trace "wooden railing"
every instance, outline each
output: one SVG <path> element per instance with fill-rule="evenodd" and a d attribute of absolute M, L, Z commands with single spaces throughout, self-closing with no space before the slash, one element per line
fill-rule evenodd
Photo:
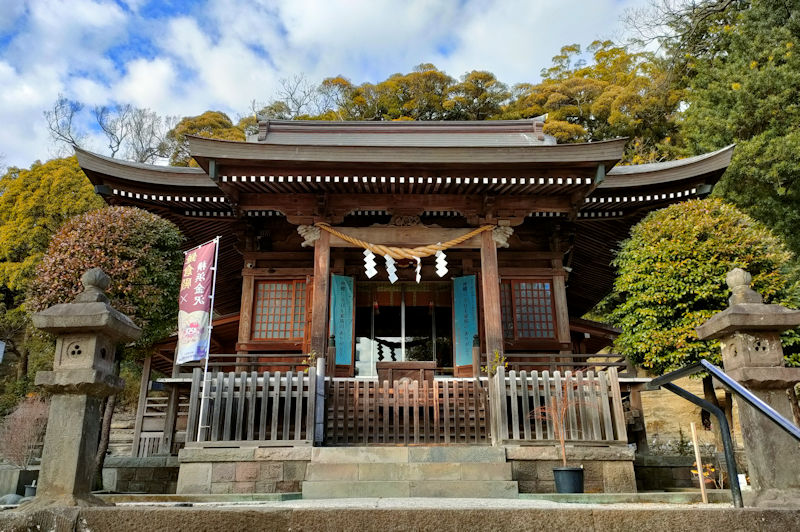
<path fill-rule="evenodd" d="M 256 353 L 234 354 L 213 354 L 209 355 L 208 367 L 210 372 L 227 371 L 254 371 L 261 372 L 265 370 L 297 373 L 308 368 L 307 355 L 295 353 Z M 188 363 L 181 366 L 191 368 L 204 366 L 204 360 Z"/>
<path fill-rule="evenodd" d="M 552 440 L 556 438 L 553 416 L 564 406 L 566 410 L 565 437 L 570 441 L 627 442 L 626 428 L 616 368 L 612 367 L 606 372 L 564 372 L 544 372 L 509 371 L 507 376 L 502 366 L 490 380 L 489 393 L 491 407 L 493 443 Z"/>
<path fill-rule="evenodd" d="M 486 391 L 486 380 L 482 386 L 479 381 L 468 379 L 438 379 L 431 381 L 395 381 L 390 385 L 389 381 L 350 379 L 335 379 L 327 382 L 325 444 L 331 445 L 397 444 L 404 445 L 428 443 L 475 444 L 487 444 L 489 440 L 488 425 L 488 407 Z"/>
<path fill-rule="evenodd" d="M 168 407 L 169 398 L 165 396 L 152 396 L 148 395 L 145 400 L 142 416 L 142 429 L 138 438 L 131 438 L 131 451 L 136 451 L 134 456 L 143 457 L 158 455 L 163 453 L 161 446 L 164 435 L 164 430 Z M 184 395 L 180 395 L 176 413 L 176 417 L 187 417 L 189 404 Z M 175 438 L 170 453 L 176 455 L 183 442 L 183 438 Z"/>
<path fill-rule="evenodd" d="M 266 444 L 273 443 L 281 445 L 309 445 L 313 442 L 315 405 L 317 380 L 315 368 L 309 368 L 307 373 L 285 372 L 209 372 L 203 391 L 202 370 L 196 367 L 193 371 L 187 430 L 187 442 L 221 442 L 257 440 Z M 203 392 L 206 397 L 200 414 Z"/>
<path fill-rule="evenodd" d="M 529 372 L 534 369 L 539 371 L 548 370 L 551 374 L 555 371 L 581 371 L 585 373 L 591 370 L 595 372 L 604 371 L 614 368 L 619 372 L 620 376 L 633 376 L 630 372 L 630 365 L 624 356 L 611 353 L 607 354 L 553 353 L 519 353 L 505 352 L 508 369 L 518 371 L 525 370 Z"/>
<path fill-rule="evenodd" d="M 163 437 L 163 432 L 157 432 L 153 431 L 151 432 L 142 432 L 139 438 L 137 455 L 139 458 L 143 458 L 151 456 L 158 455 L 160 451 L 160 448 Z"/>

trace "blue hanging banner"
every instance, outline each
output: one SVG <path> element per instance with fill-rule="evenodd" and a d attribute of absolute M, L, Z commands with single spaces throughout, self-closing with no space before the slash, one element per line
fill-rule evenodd
<path fill-rule="evenodd" d="M 352 277 L 331 275 L 331 285 L 330 316 L 329 324 L 330 334 L 335 336 L 336 351 L 335 364 L 340 365 L 350 365 L 352 361 L 353 344 L 354 294 L 354 283 Z"/>
<path fill-rule="evenodd" d="M 453 278 L 453 319 L 455 365 L 459 366 L 472 365 L 472 357 L 473 337 L 478 334 L 476 276 L 470 275 L 462 277 Z"/>

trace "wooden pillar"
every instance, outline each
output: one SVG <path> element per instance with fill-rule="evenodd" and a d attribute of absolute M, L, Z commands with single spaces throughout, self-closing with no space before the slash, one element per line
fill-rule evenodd
<path fill-rule="evenodd" d="M 142 376 L 140 382 L 139 396 L 132 443 L 131 456 L 137 457 L 138 453 L 142 428 L 144 414 L 145 414 L 147 394 L 148 392 L 151 373 L 151 367 L 152 355 L 147 355 L 143 363 Z"/>
<path fill-rule="evenodd" d="M 254 276 L 244 273 L 242 279 L 242 286 L 238 340 L 239 343 L 245 343 L 249 342 L 251 338 L 252 318 L 254 291 Z"/>
<path fill-rule="evenodd" d="M 312 299 L 311 340 L 311 348 L 318 356 L 322 356 L 326 353 L 327 325 L 329 295 L 330 259 L 330 234 L 325 231 L 320 231 L 320 235 L 314 244 L 314 286 Z"/>
<path fill-rule="evenodd" d="M 484 231 L 481 235 L 481 278 L 483 302 L 484 327 L 486 342 L 487 356 L 492 356 L 495 350 L 503 354 L 503 334 L 501 320 L 501 315 L 499 277 L 496 245 L 491 231 Z"/>
<path fill-rule="evenodd" d="M 556 331 L 558 341 L 561 345 L 561 352 L 571 353 L 571 340 L 568 308 L 565 283 L 565 274 L 560 259 L 553 259 L 552 266 L 554 272 L 553 281 L 553 291 L 555 307 Z"/>

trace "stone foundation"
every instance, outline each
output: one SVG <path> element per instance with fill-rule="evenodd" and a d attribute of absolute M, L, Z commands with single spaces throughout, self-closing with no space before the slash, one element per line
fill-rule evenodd
<path fill-rule="evenodd" d="M 588 493 L 634 493 L 637 489 L 633 466 L 634 450 L 626 446 L 595 447 L 581 446 L 567 446 L 568 466 L 584 467 L 584 490 Z M 507 446 L 506 451 L 507 459 L 512 465 L 513 480 L 518 481 L 520 493 L 550 493 L 555 492 L 553 473 L 553 467 L 561 467 L 560 450 L 557 446 Z"/>
<path fill-rule="evenodd" d="M 177 494 L 279 493 L 300 492 L 312 451 L 312 447 L 280 448 L 211 448 L 189 447 L 179 452 L 180 472 L 178 477 Z M 634 451 L 627 446 L 577 447 L 568 449 L 569 465 L 583 465 L 585 472 L 585 488 L 586 492 L 625 493 L 637 492 L 633 465 Z M 513 480 L 518 481 L 520 493 L 547 493 L 555 491 L 552 468 L 560 466 L 559 451 L 555 446 L 507 446 L 506 452 L 507 459 L 512 465 Z M 340 448 L 345 453 L 348 448 Z"/>
<path fill-rule="evenodd" d="M 179 452 L 180 467 L 177 488 L 177 494 L 276 493 L 285 493 L 300 492 L 307 465 L 311 459 L 311 447 L 277 448 L 210 448 L 188 447 Z"/>
<path fill-rule="evenodd" d="M 139 458 L 135 457 L 109 456 L 105 461 L 103 472 L 103 488 L 116 493 L 174 494 L 177 490 L 179 463 L 177 457 L 167 456 Z"/>

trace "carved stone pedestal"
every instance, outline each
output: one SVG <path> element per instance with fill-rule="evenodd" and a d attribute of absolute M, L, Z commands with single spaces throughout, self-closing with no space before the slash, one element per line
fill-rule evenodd
<path fill-rule="evenodd" d="M 743 270 L 735 269 L 728 274 L 727 282 L 732 291 L 729 308 L 719 313 L 697 328 L 698 336 L 702 339 L 720 338 L 724 370 L 789 421 L 794 419 L 789 391 L 800 379 L 800 369 L 784 367 L 783 353 L 779 335 L 781 331 L 800 325 L 800 311 L 788 309 L 779 305 L 763 305 L 761 296 L 750 288 L 751 276 Z M 767 418 L 737 397 L 743 439 L 748 458 L 750 478 L 755 491 L 744 496 L 748 505 L 764 506 L 785 505 L 800 506 L 800 444 Z"/>

